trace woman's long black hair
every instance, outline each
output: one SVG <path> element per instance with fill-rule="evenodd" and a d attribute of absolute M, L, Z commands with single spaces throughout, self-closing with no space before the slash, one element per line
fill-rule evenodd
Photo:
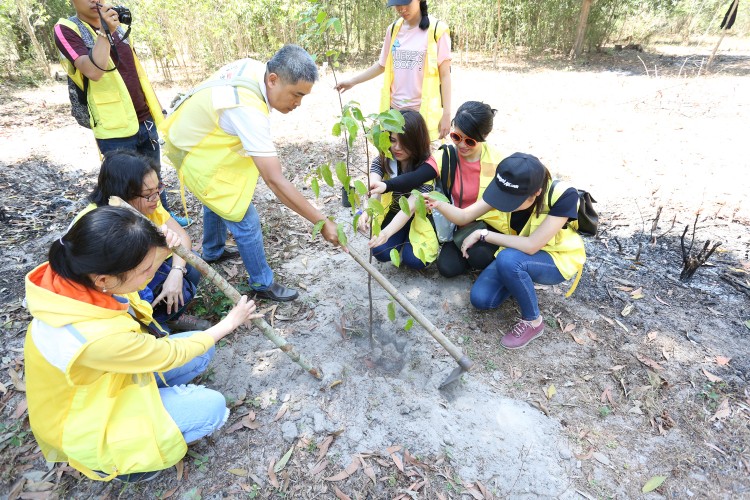
<path fill-rule="evenodd" d="M 159 169 L 154 160 L 131 150 L 116 150 L 105 154 L 99 173 L 97 185 L 89 196 L 89 200 L 98 206 L 108 206 L 110 196 L 117 196 L 126 201 L 131 201 L 142 193 L 144 177 L 151 172 L 155 172 Z"/>
<path fill-rule="evenodd" d="M 49 251 L 48 258 L 51 268 L 62 277 L 91 289 L 96 289 L 89 275 L 113 275 L 122 279 L 125 274 L 134 269 L 141 263 L 152 248 L 167 246 L 165 238 L 147 219 L 124 208 L 119 207 L 103 206 L 88 212 L 75 222 L 66 234 L 52 243 Z"/>
<path fill-rule="evenodd" d="M 424 119 L 419 112 L 412 110 L 402 110 L 400 112 L 404 119 L 404 132 L 398 135 L 401 147 L 409 152 L 409 159 L 404 163 L 399 162 L 400 172 L 404 173 L 412 171 L 427 160 L 431 154 L 429 133 Z M 381 164 L 386 171 L 387 160 L 381 152 L 380 158 Z"/>
<path fill-rule="evenodd" d="M 427 1 L 425 0 L 421 0 L 420 5 L 421 19 L 419 24 L 419 28 L 423 30 L 427 30 L 429 26 L 428 10 Z"/>

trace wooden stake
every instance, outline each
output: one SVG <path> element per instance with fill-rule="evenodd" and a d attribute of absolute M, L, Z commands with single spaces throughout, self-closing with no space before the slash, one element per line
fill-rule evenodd
<path fill-rule="evenodd" d="M 195 268 L 200 272 L 235 304 L 239 302 L 241 293 L 220 275 L 206 262 L 183 245 L 170 248 L 173 252 Z M 301 355 L 296 351 L 294 347 L 281 337 L 277 335 L 273 328 L 262 317 L 251 320 L 253 325 L 259 328 L 263 334 L 268 339 L 291 359 L 318 380 L 322 379 L 322 371 L 318 368 L 314 367 Z M 145 216 L 119 197 L 113 196 L 109 198 L 109 205 L 126 208 L 148 220 Z"/>

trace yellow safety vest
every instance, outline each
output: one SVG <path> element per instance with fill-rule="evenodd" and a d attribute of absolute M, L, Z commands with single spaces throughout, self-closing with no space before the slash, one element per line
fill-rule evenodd
<path fill-rule="evenodd" d="M 124 81 L 118 71 L 106 71 L 98 81 L 89 80 L 87 94 L 87 99 L 91 121 L 91 127 L 97 139 L 107 139 L 129 137 L 134 135 L 138 132 L 139 126 L 138 118 L 131 98 Z M 163 119 L 162 108 L 139 60 L 133 50 L 134 63 L 141 87 L 154 122 L 157 126 Z M 83 88 L 83 75 L 67 58 L 60 54 L 61 64 L 69 76 L 79 88 Z M 57 23 L 72 29 L 80 36 L 80 30 L 77 24 L 67 19 L 60 19 Z M 82 23 L 90 31 L 95 41 L 97 35 L 87 23 Z M 114 68 L 114 63 L 110 57 L 107 68 Z"/>
<path fill-rule="evenodd" d="M 574 228 L 575 223 L 558 231 L 553 239 L 548 242 L 541 250 L 550 254 L 557 268 L 566 280 L 575 276 L 576 278 L 566 296 L 570 296 L 574 291 L 581 277 L 583 268 L 586 258 L 584 243 L 581 237 Z M 546 191 L 542 194 L 545 204 L 539 216 L 533 213 L 519 234 L 512 230 L 505 234 L 516 234 L 527 237 L 537 229 L 546 218 L 549 212 L 549 207 L 546 202 L 549 198 L 550 181 Z M 552 206 L 571 185 L 563 182 L 558 182 L 552 194 L 551 200 Z M 511 212 L 500 212 L 510 229 Z M 498 253 L 506 248 L 500 247 Z"/>
<path fill-rule="evenodd" d="M 437 41 L 448 29 L 448 25 L 430 17 L 430 24 L 428 28 L 426 59 L 424 66 L 421 103 L 419 112 L 423 117 L 427 125 L 431 141 L 437 140 L 439 135 L 439 123 L 443 113 L 440 76 L 437 61 Z M 391 108 L 391 88 L 394 76 L 393 69 L 393 56 L 392 49 L 398 33 L 403 23 L 403 17 L 391 24 L 391 39 L 386 64 L 384 70 L 384 85 L 381 91 L 381 99 L 380 112 L 386 111 Z"/>
<path fill-rule="evenodd" d="M 486 142 L 481 142 L 482 148 L 480 158 L 480 179 L 477 200 L 481 200 L 483 193 L 487 187 L 494 179 L 497 166 L 505 157 L 500 152 Z M 499 211 L 493 209 L 481 216 L 478 220 L 482 220 L 497 231 L 509 235 L 510 227 L 506 220 Z M 438 171 L 442 172 L 442 168 L 443 154 L 434 155 L 438 164 Z M 459 182 L 458 177 L 460 174 L 460 164 L 461 158 L 459 155 L 456 162 L 458 162 L 455 182 Z"/>
<path fill-rule="evenodd" d="M 160 134 L 165 141 L 164 153 L 177 170 L 180 179 L 202 203 L 222 218 L 237 222 L 243 219 L 252 200 L 259 176 L 259 172 L 252 158 L 243 154 L 244 149 L 240 137 L 223 132 L 219 124 L 220 111 L 243 106 L 256 109 L 268 116 L 271 109 L 260 93 L 227 79 L 226 84 L 220 84 L 200 89 L 183 102 L 160 126 Z M 257 61 L 250 61 L 242 72 L 241 78 L 264 86 L 265 65 Z M 215 100 L 214 93 L 222 93 L 224 98 Z M 219 77 L 216 73 L 206 82 L 213 82 Z"/>
<path fill-rule="evenodd" d="M 66 318 L 60 318 L 61 312 L 51 314 L 49 318 L 36 318 L 29 324 L 24 348 L 28 408 L 31 427 L 46 460 L 52 462 L 66 462 L 93 480 L 110 480 L 117 475 L 158 470 L 170 467 L 182 459 L 187 450 L 183 435 L 162 404 L 154 374 L 150 372 L 137 374 L 105 372 L 78 364 L 77 360 L 89 343 L 106 338 L 110 332 L 135 332 L 145 335 L 140 324 L 126 311 L 110 310 L 64 297 L 30 283 L 30 276 L 41 271 L 47 262 L 27 275 L 27 300 L 45 304 L 45 308 L 65 311 Z M 123 296 L 141 321 L 148 322 L 151 315 L 151 307 L 134 293 Z M 102 477 L 93 470 L 105 472 L 106 476 Z"/>
<path fill-rule="evenodd" d="M 435 230 L 429 219 L 423 219 L 416 216 L 416 214 L 411 218 L 409 233 L 409 240 L 413 248 L 414 255 L 422 261 L 426 265 L 434 261 L 437 257 L 439 249 L 439 244 Z M 381 197 L 381 203 L 385 209 L 383 215 L 378 217 L 379 222 L 382 224 L 385 217 L 393 200 L 393 192 L 386 192 Z M 430 181 L 430 184 L 434 185 L 434 181 Z"/>

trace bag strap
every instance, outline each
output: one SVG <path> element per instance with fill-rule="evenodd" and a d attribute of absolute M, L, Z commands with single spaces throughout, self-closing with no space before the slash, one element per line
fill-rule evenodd
<path fill-rule="evenodd" d="M 265 102 L 265 101 L 258 82 L 242 76 L 238 76 L 228 80 L 213 80 L 202 83 L 181 97 L 179 101 L 173 106 L 172 113 L 173 113 L 189 98 L 198 92 L 205 89 L 213 87 L 226 85 L 245 88 L 254 93 L 257 97 Z"/>
<path fill-rule="evenodd" d="M 560 180 L 556 179 L 554 180 L 553 180 L 548 192 L 548 208 L 552 208 L 552 195 L 555 187 L 559 181 Z"/>
<path fill-rule="evenodd" d="M 441 166 L 440 181 L 445 194 L 450 195 L 452 187 L 455 181 L 455 177 L 458 165 L 456 152 L 454 147 L 448 144 L 444 144 L 439 147 L 439 149 L 443 150 L 443 157 Z M 462 184 L 459 198 L 462 202 L 463 186 Z"/>

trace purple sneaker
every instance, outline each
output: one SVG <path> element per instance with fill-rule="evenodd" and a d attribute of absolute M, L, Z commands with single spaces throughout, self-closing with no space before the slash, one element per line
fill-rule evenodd
<path fill-rule="evenodd" d="M 507 333 L 501 339 L 501 345 L 507 349 L 519 349 L 524 347 L 532 340 L 541 335 L 544 331 L 544 322 L 542 321 L 538 326 L 534 327 L 531 321 L 527 321 L 522 319 Z"/>

